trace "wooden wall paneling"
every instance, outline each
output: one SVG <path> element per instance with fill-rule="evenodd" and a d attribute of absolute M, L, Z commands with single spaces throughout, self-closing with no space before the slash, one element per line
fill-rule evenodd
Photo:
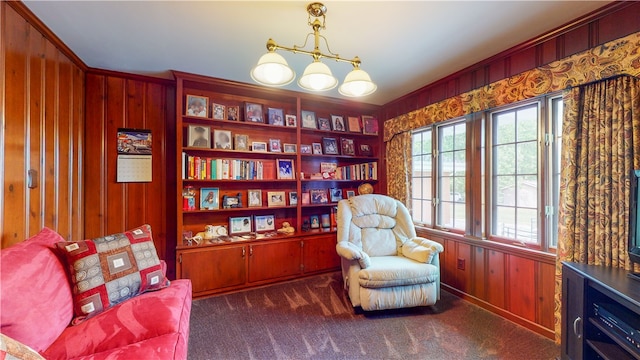
<path fill-rule="evenodd" d="M 127 229 L 146 223 L 147 215 L 147 205 L 150 199 L 146 195 L 152 183 L 123 183 L 117 184 L 122 187 L 125 193 L 123 199 L 122 207 L 126 215 L 124 222 L 124 228 Z M 152 125 L 146 123 L 144 106 L 146 95 L 145 84 L 141 82 L 127 79 L 123 82 L 126 88 L 123 96 L 125 100 L 124 111 L 126 114 L 121 128 L 148 129 L 152 130 L 152 141 L 154 136 Z M 113 131 L 114 137 L 117 132 L 118 128 L 114 126 L 106 135 L 110 138 Z M 152 180 L 154 175 L 156 175 L 156 182 L 165 176 L 161 174 L 152 174 Z M 162 192 L 160 192 L 157 200 L 162 200 Z M 163 205 L 155 209 L 161 212 Z M 108 148 L 107 153 L 113 152 L 112 148 Z M 161 229 L 155 229 L 152 226 L 152 231 Z"/>
<path fill-rule="evenodd" d="M 531 321 L 535 321 L 536 306 L 535 295 L 536 291 L 535 286 L 535 264 L 533 260 L 527 259 L 514 255 L 507 255 L 508 267 L 507 284 L 507 296 L 508 302 L 507 309 L 514 314 Z"/>
<path fill-rule="evenodd" d="M 456 248 L 456 280 L 457 288 L 465 292 L 470 294 L 472 293 L 471 286 L 472 283 L 471 278 L 472 263 L 471 258 L 471 246 L 467 244 L 458 242 Z"/>
<path fill-rule="evenodd" d="M 102 136 L 96 140 L 104 143 L 104 153 L 107 159 L 106 176 L 106 187 L 102 190 L 107 192 L 106 212 L 105 225 L 106 233 L 100 235 L 105 235 L 113 233 L 118 233 L 128 229 L 126 219 L 129 215 L 125 206 L 126 188 L 121 184 L 116 182 L 117 173 L 116 168 L 117 160 L 116 156 L 117 142 L 117 128 L 122 128 L 126 127 L 125 118 L 125 101 L 126 97 L 125 90 L 126 79 L 117 77 L 107 77 L 106 82 L 106 126 L 102 131 Z"/>
<path fill-rule="evenodd" d="M 555 304 L 554 300 L 555 280 L 555 264 L 538 262 L 535 264 L 536 268 L 535 282 L 536 298 L 536 309 L 535 322 L 548 329 L 554 329 L 554 314 Z"/>
<path fill-rule="evenodd" d="M 444 247 L 444 251 L 440 260 L 441 264 L 441 281 L 457 289 L 456 274 L 456 242 L 454 241 L 445 239 L 443 243 Z"/>
<path fill-rule="evenodd" d="M 105 106 L 106 98 L 106 77 L 87 73 L 85 89 L 86 95 L 86 122 L 84 138 L 86 143 L 84 157 L 84 186 L 85 194 L 84 199 L 85 203 L 84 220 L 85 236 L 90 239 L 106 233 L 106 214 L 105 209 L 108 195 L 105 190 L 106 184 L 106 156 L 104 142 L 103 130 L 106 126 Z"/>
<path fill-rule="evenodd" d="M 3 13 L 2 26 L 4 70 L 4 82 L 2 86 L 7 88 L 10 83 L 10 88 L 3 91 L 5 95 L 3 118 L 4 140 L 3 158 L 4 166 L 2 173 L 3 178 L 2 211 L 2 248 L 6 247 L 25 239 L 28 235 L 25 213 L 27 211 L 25 195 L 26 184 L 24 179 L 25 169 L 26 140 L 27 138 L 24 120 L 27 116 L 25 102 L 28 92 L 26 81 L 27 77 L 26 45 L 29 44 L 28 37 L 28 24 L 2 1 Z"/>
<path fill-rule="evenodd" d="M 73 165 L 71 170 L 72 176 L 72 198 L 71 202 L 72 218 L 72 228 L 71 239 L 81 239 L 85 238 L 84 231 L 85 220 L 84 213 L 85 209 L 84 202 L 84 180 L 85 165 L 83 151 L 84 147 L 85 111 L 85 72 L 79 68 L 76 67 L 73 72 L 73 81 L 74 97 L 72 106 L 75 110 L 73 116 L 73 132 L 72 136 L 74 144 L 71 160 Z"/>
<path fill-rule="evenodd" d="M 55 47 L 48 42 L 45 46 L 45 75 L 44 90 L 45 94 L 44 113 L 44 122 L 43 126 L 44 130 L 44 161 L 42 170 L 46 175 L 45 179 L 48 180 L 40 185 L 44 187 L 44 205 L 48 210 L 47 214 L 44 219 L 44 225 L 53 229 L 57 229 L 58 223 L 58 204 L 56 199 L 57 181 L 57 168 L 58 154 L 56 150 L 58 123 L 57 105 L 58 97 L 58 89 L 57 84 L 59 80 L 58 75 L 57 60 L 56 56 L 57 52 Z"/>
<path fill-rule="evenodd" d="M 630 34 L 634 32 L 632 29 L 636 29 L 640 23 L 640 2 L 633 2 L 633 5 L 630 6 L 616 12 L 614 16 L 608 16 L 603 18 L 598 21 L 598 39 L 602 44 L 610 41 Z"/>
<path fill-rule="evenodd" d="M 58 70 L 58 86 L 57 93 L 58 102 L 56 138 L 57 158 L 56 171 L 57 183 L 55 196 L 58 205 L 57 218 L 57 230 L 63 234 L 70 234 L 72 222 L 71 217 L 72 213 L 71 209 L 72 205 L 73 180 L 71 175 L 73 154 L 73 140 L 72 133 L 74 129 L 73 125 L 72 110 L 73 90 L 65 89 L 73 84 L 71 65 L 65 58 L 60 60 Z"/>
<path fill-rule="evenodd" d="M 487 300 L 489 303 L 501 308 L 505 308 L 505 254 L 494 250 L 489 250 L 487 258 L 488 265 L 487 270 L 487 280 L 488 284 L 486 289 L 487 291 Z"/>
<path fill-rule="evenodd" d="M 501 80 L 507 77 L 507 62 L 508 58 L 497 58 L 488 65 L 488 75 L 487 84 Z"/>
<path fill-rule="evenodd" d="M 479 246 L 473 246 L 473 254 L 471 266 L 471 292 L 470 294 L 482 300 L 487 300 L 486 292 L 486 288 L 488 284 L 487 280 L 486 269 L 487 265 L 486 256 L 486 252 L 484 248 Z"/>
<path fill-rule="evenodd" d="M 536 62 L 537 58 L 536 53 L 536 47 L 531 47 L 514 54 L 510 57 L 509 76 L 515 75 L 527 70 L 534 68 L 537 66 Z"/>
<path fill-rule="evenodd" d="M 29 47 L 28 55 L 29 59 L 28 94 L 28 115 L 25 122 L 28 127 L 28 135 L 26 139 L 26 143 L 30 144 L 27 156 L 27 169 L 32 169 L 36 171 L 38 175 L 35 180 L 41 185 L 46 183 L 46 172 L 43 172 L 41 166 L 41 154 L 44 152 L 41 145 L 44 141 L 42 130 L 44 121 L 42 104 L 43 104 L 44 95 L 42 90 L 43 86 L 43 72 L 45 39 L 41 36 L 34 35 L 28 37 Z M 45 187 L 39 186 L 38 188 L 28 192 L 29 212 L 28 230 L 29 234 L 34 234 L 40 231 L 44 224 L 41 204 L 43 200 L 42 191 Z"/>
<path fill-rule="evenodd" d="M 550 63 L 559 59 L 557 49 L 557 38 L 552 38 L 539 45 L 538 47 L 540 50 L 540 63 L 536 66 L 541 66 Z"/>

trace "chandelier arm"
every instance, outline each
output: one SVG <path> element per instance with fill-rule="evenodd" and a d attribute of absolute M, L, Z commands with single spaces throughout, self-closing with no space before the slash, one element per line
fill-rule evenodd
<path fill-rule="evenodd" d="M 359 68 L 361 61 L 357 56 L 352 59 L 346 59 L 341 57 L 337 54 L 333 55 L 330 51 L 331 55 L 324 54 L 319 51 L 310 51 L 301 49 L 295 45 L 293 47 L 289 47 L 283 46 L 278 44 L 274 41 L 270 39 L 268 46 L 269 51 L 281 50 L 285 50 L 294 53 L 300 53 L 308 55 L 314 57 L 314 59 L 326 58 L 341 62 L 347 62 L 352 64 L 355 68 Z"/>

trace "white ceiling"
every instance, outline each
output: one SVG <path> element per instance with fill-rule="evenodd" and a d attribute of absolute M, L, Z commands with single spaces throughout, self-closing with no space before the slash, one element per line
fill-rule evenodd
<path fill-rule="evenodd" d="M 307 24 L 306 6 L 310 1 L 41 1 L 23 0 L 27 7 L 90 67 L 172 79 L 170 69 L 244 82 L 253 83 L 248 72 L 266 50 L 266 41 L 270 37 L 283 46 L 302 45 L 311 28 Z M 360 56 L 363 68 L 379 86 L 377 92 L 359 101 L 381 105 L 473 64 L 544 33 L 603 6 L 611 1 L 323 1 L 327 8 L 326 29 L 320 32 L 329 40 L 330 50 L 346 58 Z M 298 76 L 311 61 L 309 56 L 281 51 Z M 349 64 L 325 60 L 341 83 L 350 68 Z M 335 88 L 323 95 L 341 98 Z M 294 81 L 287 89 L 301 91 Z"/>

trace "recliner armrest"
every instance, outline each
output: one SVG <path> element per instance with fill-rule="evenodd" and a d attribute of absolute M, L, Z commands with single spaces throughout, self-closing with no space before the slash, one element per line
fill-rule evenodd
<path fill-rule="evenodd" d="M 357 260 L 359 263 L 361 268 L 365 269 L 370 266 L 370 260 L 369 256 L 355 245 L 347 241 L 341 241 L 336 244 L 336 250 L 338 255 L 348 260 Z"/>
<path fill-rule="evenodd" d="M 408 241 L 403 244 L 402 249 L 402 255 L 413 260 L 420 262 L 427 263 L 431 263 L 434 257 L 439 253 L 444 251 L 443 247 L 440 243 L 420 237 L 415 237 Z"/>

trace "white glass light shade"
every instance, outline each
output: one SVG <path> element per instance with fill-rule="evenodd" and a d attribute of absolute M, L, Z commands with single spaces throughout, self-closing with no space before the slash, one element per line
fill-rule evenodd
<path fill-rule="evenodd" d="M 274 52 L 269 52 L 260 57 L 257 65 L 251 70 L 250 74 L 253 80 L 261 84 L 269 86 L 282 86 L 291 83 L 295 77 L 295 73 L 288 65 L 284 57 Z"/>
<path fill-rule="evenodd" d="M 307 90 L 314 91 L 324 91 L 332 89 L 337 86 L 338 81 L 332 74 L 328 66 L 319 61 L 315 61 L 307 66 L 303 74 L 298 81 L 299 86 Z"/>
<path fill-rule="evenodd" d="M 339 93 L 345 96 L 352 97 L 356 97 L 365 96 L 371 94 L 376 91 L 377 87 L 375 83 L 372 82 L 370 76 L 364 71 L 358 68 L 356 68 L 347 74 L 343 83 L 339 88 Z"/>

